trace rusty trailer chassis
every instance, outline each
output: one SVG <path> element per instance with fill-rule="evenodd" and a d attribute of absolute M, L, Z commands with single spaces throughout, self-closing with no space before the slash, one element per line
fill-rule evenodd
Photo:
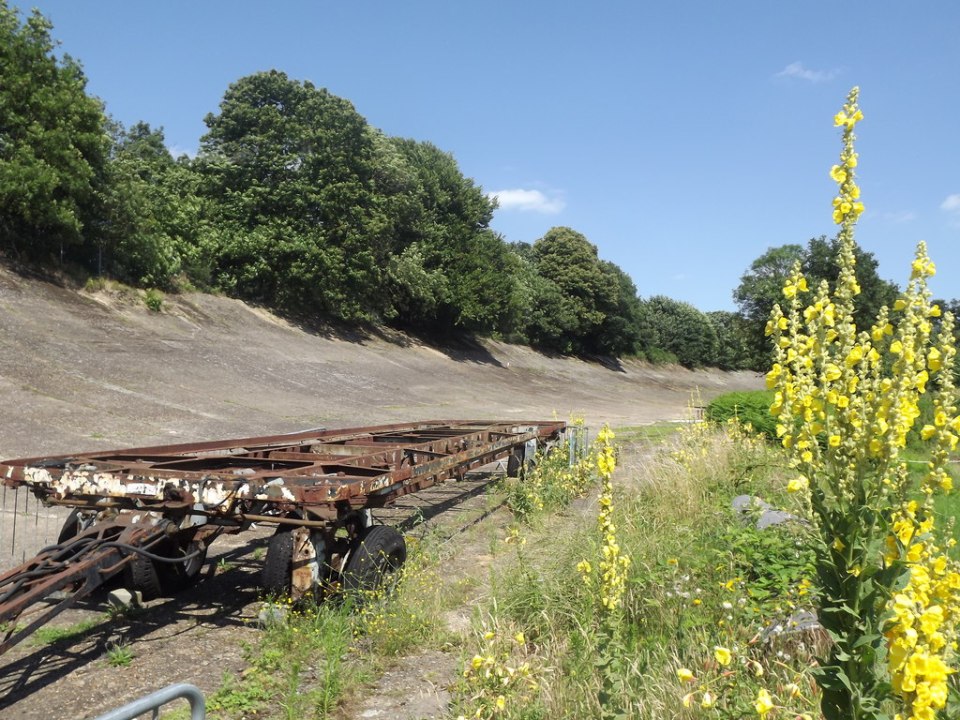
<path fill-rule="evenodd" d="M 377 582 L 383 573 L 405 561 L 403 537 L 392 527 L 372 524 L 370 510 L 390 505 L 398 498 L 505 458 L 514 470 L 532 458 L 535 449 L 560 440 L 567 427 L 558 421 L 429 421 L 175 445 L 136 448 L 0 461 L 0 480 L 8 487 L 27 488 L 45 503 L 73 508 L 56 545 L 43 549 L 35 558 L 0 576 L 0 654 L 115 575 L 124 572 L 127 584 L 147 596 L 166 593 L 198 576 L 210 544 L 219 534 L 243 532 L 254 524 L 275 524 L 278 530 L 269 542 L 262 577 L 267 592 L 289 593 L 296 599 L 335 587 L 361 590 Z M 24 612 L 43 602 L 43 606 L 23 625 Z"/>

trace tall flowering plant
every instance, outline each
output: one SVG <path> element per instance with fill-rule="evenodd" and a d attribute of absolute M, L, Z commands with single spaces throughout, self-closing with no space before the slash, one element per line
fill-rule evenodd
<path fill-rule="evenodd" d="M 581 560 L 576 568 L 599 602 L 599 624 L 597 630 L 598 659 L 595 664 L 600 673 L 602 684 L 598 696 L 602 719 L 624 717 L 617 698 L 625 677 L 624 660 L 625 652 L 621 645 L 619 633 L 623 596 L 626 590 L 627 576 L 631 562 L 630 557 L 623 552 L 618 542 L 617 529 L 613 517 L 614 512 L 612 476 L 616 468 L 616 456 L 613 444 L 614 434 L 605 424 L 597 435 L 597 469 L 601 482 L 597 528 L 601 543 L 599 556 L 596 560 L 596 569 L 589 560 Z"/>
<path fill-rule="evenodd" d="M 774 308 L 766 330 L 774 342 L 775 361 L 766 379 L 776 396 L 770 411 L 778 418 L 777 434 L 790 455 L 793 476 L 788 485 L 806 507 L 814 534 L 820 621 L 834 643 L 817 672 L 823 715 L 830 719 L 886 718 L 891 704 L 897 704 L 900 718 L 930 718 L 945 705 L 958 607 L 960 576 L 935 539 L 933 495 L 952 489 L 945 465 L 960 433 L 954 402 L 952 318 L 933 304 L 925 281 L 936 272 L 923 243 L 918 246 L 907 288 L 891 310 L 883 309 L 870 329 L 858 329 L 852 317 L 859 288 L 855 272 L 855 227 L 863 208 L 856 180 L 855 126 L 863 119 L 855 87 L 834 122 L 844 132 L 840 160 L 829 172 L 839 189 L 833 201 L 833 219 L 839 226 L 839 275 L 832 292 L 825 281 L 812 289 L 797 265 L 783 288 L 784 304 Z M 921 479 L 908 473 L 902 454 L 912 430 L 931 444 L 930 460 Z M 919 429 L 920 397 L 934 388 L 934 422 Z"/>

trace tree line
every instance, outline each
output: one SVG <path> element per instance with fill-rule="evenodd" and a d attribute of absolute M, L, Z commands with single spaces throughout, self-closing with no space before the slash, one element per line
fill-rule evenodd
<path fill-rule="evenodd" d="M 533 244 L 509 242 L 489 227 L 497 203 L 461 171 L 452 155 L 427 142 L 392 137 L 369 125 L 349 101 L 273 69 L 241 78 L 227 88 L 217 112 L 209 114 L 196 158 L 171 156 L 161 130 L 141 121 L 127 128 L 109 118 L 101 101 L 87 93 L 81 65 L 68 55 L 57 56 L 49 22 L 36 11 L 24 19 L 6 0 L 0 0 L 0 251 L 16 261 L 70 267 L 139 286 L 169 290 L 192 287 L 223 292 L 307 320 L 385 324 L 437 338 L 464 333 L 499 337 L 563 354 L 627 356 L 733 369 L 763 367 L 767 352 L 762 332 L 778 280 L 798 258 L 812 277 L 830 279 L 829 240 L 770 250 L 753 264 L 734 293 L 739 312 L 705 312 L 666 296 L 640 297 L 631 278 L 614 263 L 600 259 L 596 246 L 574 229 L 555 226 Z M 889 299 L 890 284 L 860 280 L 878 302 Z M 876 273 L 872 256 L 864 253 L 857 269 Z"/>

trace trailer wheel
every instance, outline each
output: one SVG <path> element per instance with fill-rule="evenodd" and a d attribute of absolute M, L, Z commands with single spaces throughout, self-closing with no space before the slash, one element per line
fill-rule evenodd
<path fill-rule="evenodd" d="M 175 538 L 171 538 L 150 549 L 153 554 L 171 558 L 181 557 L 199 551 L 197 556 L 183 562 L 158 562 L 137 553 L 126 567 L 126 584 L 128 589 L 140 592 L 143 599 L 148 600 L 163 596 L 171 596 L 192 584 L 199 578 L 200 572 L 206 559 L 207 547 L 194 542 L 189 543 L 186 548 L 181 548 Z"/>
<path fill-rule="evenodd" d="M 143 600 L 151 600 L 163 595 L 163 588 L 157 567 L 153 560 L 139 554 L 134 554 L 132 559 L 125 567 L 125 585 L 129 590 L 140 593 Z"/>
<path fill-rule="evenodd" d="M 82 511 L 78 508 L 73 508 L 64 522 L 57 539 L 57 544 L 62 544 L 67 541 L 72 539 L 93 524 L 96 514 L 86 511 Z"/>
<path fill-rule="evenodd" d="M 406 559 L 406 546 L 403 536 L 392 526 L 378 525 L 367 528 L 354 543 L 342 572 L 342 587 L 348 592 L 361 592 L 374 590 L 381 586 L 387 576 L 400 568 Z"/>
<path fill-rule="evenodd" d="M 285 595 L 290 593 L 292 576 L 294 543 L 292 534 L 289 530 L 275 533 L 269 540 L 261 577 L 261 584 L 267 593 L 273 595 Z"/>

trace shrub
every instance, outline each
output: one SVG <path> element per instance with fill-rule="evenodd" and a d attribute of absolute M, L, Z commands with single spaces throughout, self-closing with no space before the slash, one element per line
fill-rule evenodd
<path fill-rule="evenodd" d="M 774 398 L 773 391 L 754 391 L 727 393 L 719 396 L 709 403 L 706 410 L 706 418 L 713 422 L 723 424 L 734 418 L 743 423 L 748 423 L 758 432 L 762 433 L 772 439 L 776 439 L 776 422 L 769 410 Z"/>

